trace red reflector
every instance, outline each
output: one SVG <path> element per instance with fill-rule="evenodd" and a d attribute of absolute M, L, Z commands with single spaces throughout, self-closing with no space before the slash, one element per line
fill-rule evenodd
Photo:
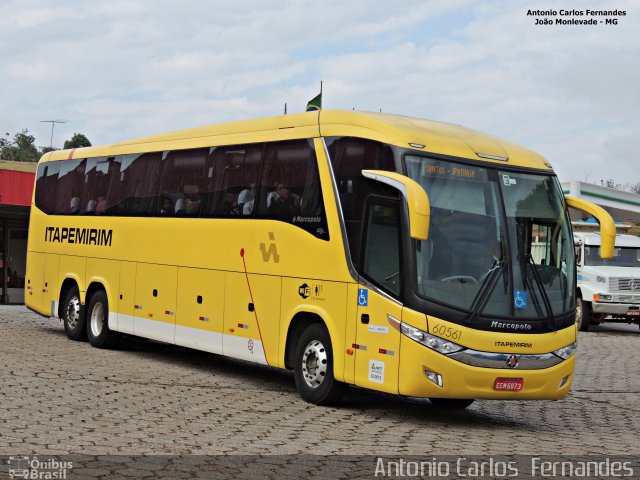
<path fill-rule="evenodd" d="M 523 378 L 496 378 L 494 385 L 494 390 L 503 391 L 522 391 L 524 382 Z"/>
<path fill-rule="evenodd" d="M 640 316 L 640 310 L 630 310 L 626 312 L 626 315 L 633 316 Z"/>

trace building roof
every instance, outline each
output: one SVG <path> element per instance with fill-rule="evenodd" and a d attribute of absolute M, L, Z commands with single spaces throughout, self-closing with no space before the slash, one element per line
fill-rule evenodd
<path fill-rule="evenodd" d="M 609 212 L 615 221 L 640 223 L 640 195 L 629 192 L 613 189 L 593 184 L 578 181 L 562 182 L 563 192 L 599 205 Z M 582 216 L 572 212 L 572 218 Z"/>
<path fill-rule="evenodd" d="M 48 160 L 59 160 L 129 153 L 202 147 L 214 145 L 231 145 L 239 142 L 248 143 L 299 138 L 311 138 L 321 136 L 355 136 L 373 139 L 419 151 L 444 154 L 507 165 L 513 165 L 550 170 L 550 166 L 539 154 L 499 138 L 457 125 L 384 113 L 378 113 L 332 110 L 322 110 L 318 112 L 312 112 L 225 123 L 165 133 L 126 141 L 103 147 L 90 147 L 74 150 L 61 150 L 52 152 L 44 157 Z"/>

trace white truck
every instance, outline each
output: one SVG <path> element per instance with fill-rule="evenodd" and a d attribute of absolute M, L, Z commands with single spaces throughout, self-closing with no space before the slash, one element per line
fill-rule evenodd
<path fill-rule="evenodd" d="M 574 239 L 577 263 L 576 322 L 581 331 L 587 331 L 590 326 L 605 322 L 640 323 L 640 237 L 626 234 L 617 234 L 615 241 L 615 253 L 613 258 L 604 260 L 599 257 L 600 237 L 599 233 L 586 231 L 576 232 L 576 227 L 574 223 Z"/>

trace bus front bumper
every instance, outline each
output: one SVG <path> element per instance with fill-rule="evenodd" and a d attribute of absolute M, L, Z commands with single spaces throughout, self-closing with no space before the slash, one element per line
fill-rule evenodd
<path fill-rule="evenodd" d="M 560 399 L 565 397 L 570 391 L 575 363 L 575 355 L 545 368 L 533 369 L 509 368 L 505 361 L 504 368 L 493 368 L 471 365 L 434 351 L 407 338 L 403 334 L 401 338 L 399 384 L 399 394 L 418 397 L 470 399 Z M 519 385 L 517 390 L 499 390 L 507 385 Z M 540 366 L 546 366 L 544 360 Z M 515 354 L 516 360 L 521 356 Z"/>

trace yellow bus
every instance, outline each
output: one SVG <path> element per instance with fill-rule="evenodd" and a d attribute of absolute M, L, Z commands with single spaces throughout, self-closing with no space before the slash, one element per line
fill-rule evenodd
<path fill-rule="evenodd" d="M 295 384 L 304 400 L 318 404 L 336 403 L 347 384 L 400 395 L 428 397 L 437 407 L 464 408 L 475 399 L 558 399 L 567 395 L 571 385 L 577 338 L 575 323 L 575 255 L 567 205 L 589 211 L 601 221 L 604 256 L 612 255 L 614 227 L 608 214 L 591 203 L 565 197 L 550 164 L 529 150 L 460 126 L 388 114 L 325 110 L 203 127 L 102 146 L 46 153 L 38 165 L 29 231 L 26 305 L 37 313 L 62 319 L 67 336 L 101 348 L 114 346 L 123 335 L 137 336 L 294 371 Z"/>

